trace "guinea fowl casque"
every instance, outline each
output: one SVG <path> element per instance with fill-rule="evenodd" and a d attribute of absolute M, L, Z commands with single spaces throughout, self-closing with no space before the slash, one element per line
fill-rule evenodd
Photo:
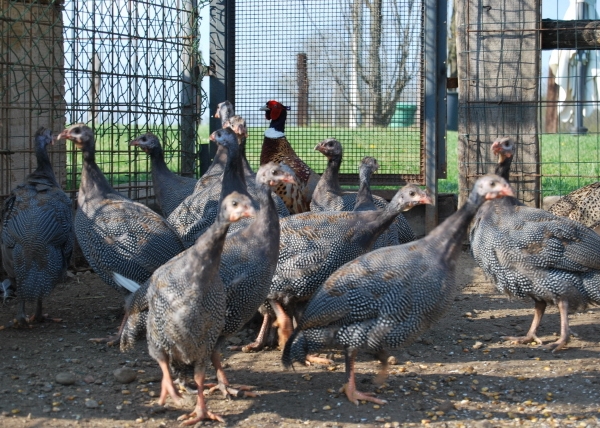
<path fill-rule="evenodd" d="M 589 303 L 600 303 L 600 236 L 580 223 L 563 217 L 556 216 L 544 210 L 525 206 L 514 197 L 486 203 L 481 209 L 474 221 L 470 233 L 471 249 L 473 256 L 483 271 L 494 283 L 499 291 L 518 298 L 532 298 L 536 306 L 532 325 L 524 337 L 504 337 L 517 343 L 542 342 L 536 335 L 547 304 L 557 304 L 561 319 L 561 332 L 558 340 L 543 347 L 555 351 L 565 348 L 569 340 L 568 311 L 584 309 Z M 492 151 L 500 157 L 496 171 L 508 179 L 514 151 L 514 142 L 507 137 L 493 142 Z"/>
<path fill-rule="evenodd" d="M 180 397 L 174 387 L 172 373 L 179 377 L 187 376 L 192 370 L 194 380 L 198 386 L 197 403 L 193 413 L 180 417 L 184 425 L 192 425 L 204 419 L 224 421 L 221 417 L 207 410 L 203 393 L 206 366 L 225 324 L 226 294 L 223 284 L 219 276 L 219 269 L 225 237 L 230 223 L 255 214 L 250 199 L 245 195 L 234 192 L 223 199 L 217 219 L 205 233 L 191 247 L 156 270 L 150 279 L 147 294 L 148 303 L 147 326 L 147 338 L 149 353 L 158 362 L 163 374 L 159 404 L 164 405 L 168 394 L 178 403 Z"/>
<path fill-rule="evenodd" d="M 219 350 L 224 339 L 238 331 L 249 321 L 266 298 L 278 258 L 280 229 L 278 215 L 272 197 L 271 187 L 276 186 L 279 182 L 293 180 L 292 176 L 280 165 L 271 162 L 260 167 L 257 174 L 256 189 L 260 209 L 254 218 L 249 222 L 248 226 L 234 233 L 228 234 L 221 257 L 221 263 L 219 272 L 226 291 L 226 305 L 225 326 L 221 332 L 219 341 L 211 358 L 217 372 L 218 388 L 226 395 L 251 395 L 242 391 L 249 389 L 243 386 L 239 391 L 230 387 L 221 364 Z M 149 285 L 148 281 L 133 294 L 128 310 L 129 317 L 124 329 L 121 347 L 123 351 L 131 348 L 146 326 L 147 305 L 146 292 Z"/>
<path fill-rule="evenodd" d="M 599 233 L 600 233 L 600 182 L 595 182 L 578 189 L 562 197 L 547 210 L 554 215 L 565 217 L 579 222 Z"/>
<path fill-rule="evenodd" d="M 95 141 L 92 129 L 83 124 L 75 124 L 63 131 L 57 138 L 71 140 L 84 153 L 78 199 L 78 208 L 75 216 L 74 227 L 76 237 L 86 260 L 103 281 L 122 292 L 128 293 L 136 290 L 124 288 L 114 280 L 113 274 L 117 273 L 138 283 L 142 283 L 148 279 L 156 269 L 185 249 L 181 240 L 164 219 L 145 205 L 131 200 L 116 192 L 111 186 L 95 161 Z M 118 340 L 118 336 L 106 339 L 110 341 Z"/>
<path fill-rule="evenodd" d="M 358 193 L 354 192 L 343 192 L 339 183 L 339 172 L 343 155 L 343 146 L 338 140 L 330 138 L 321 142 L 314 148 L 327 157 L 328 161 L 327 167 L 316 186 L 310 206 L 310 210 L 314 212 L 329 211 L 353 211 L 355 206 Z M 373 248 L 378 248 L 390 245 L 396 245 L 412 241 L 416 238 L 413 231 L 404 215 L 400 213 L 389 228 L 377 240 Z M 376 209 L 384 209 L 388 202 L 380 197 L 374 197 L 371 193 L 371 200 Z"/>
<path fill-rule="evenodd" d="M 319 180 L 320 176 L 316 173 L 298 156 L 285 136 L 285 124 L 289 108 L 274 100 L 269 100 L 261 110 L 265 111 L 265 118 L 270 121 L 270 126 L 265 132 L 261 150 L 260 165 L 265 164 L 272 161 L 276 163 L 285 163 L 293 170 L 296 176 L 297 184 L 280 184 L 275 191 L 283 201 L 291 214 L 296 214 L 309 211 L 312 194 Z"/>
<path fill-rule="evenodd" d="M 260 311 L 267 320 L 263 320 L 263 326 L 255 342 L 246 346 L 244 350 L 256 350 L 264 346 L 266 327 L 273 314 L 277 317 L 279 344 L 282 349 L 292 331 L 292 322 L 288 313 L 293 313 L 296 304 L 308 301 L 319 286 L 341 265 L 370 250 L 381 233 L 386 230 L 400 212 L 406 211 L 419 204 L 431 203 L 430 197 L 416 185 L 409 184 L 400 189 L 389 204 L 384 210 L 355 212 L 343 211 L 314 213 L 310 212 L 291 216 L 280 220 L 281 233 L 279 259 L 267 298 L 267 304 L 261 306 Z"/>
<path fill-rule="evenodd" d="M 452 303 L 458 288 L 455 279 L 456 264 L 469 223 L 484 200 L 513 194 L 505 179 L 490 174 L 479 179 L 465 204 L 456 212 L 425 237 L 417 241 L 397 246 L 385 247 L 363 255 L 347 263 L 334 272 L 316 292 L 308 304 L 296 328 L 284 348 L 282 362 L 289 368 L 295 361 L 304 363 L 308 353 L 315 352 L 327 346 L 340 345 L 344 347 L 347 382 L 343 388 L 349 400 L 356 405 L 361 399 L 383 405 L 384 401 L 355 389 L 354 362 L 359 348 L 375 354 L 383 366 L 377 380 L 382 383 L 387 373 L 387 350 L 407 346 L 434 323 L 441 318 Z"/>
<path fill-rule="evenodd" d="M 16 318 L 10 325 L 22 327 L 33 321 L 41 321 L 45 318 L 42 313 L 42 299 L 50 294 L 56 285 L 63 279 L 70 261 L 74 240 L 71 201 L 58 184 L 47 153 L 47 145 L 54 143 L 49 129 L 39 128 L 34 137 L 34 145 L 37 162 L 37 168 L 25 178 L 24 182 L 18 185 L 4 202 L 2 213 L 2 227 L 0 235 L 0 245 L 3 266 L 8 274 L 8 281 L 15 287 L 19 305 Z M 28 320 L 25 311 L 25 302 L 36 302 L 35 314 Z"/>
<path fill-rule="evenodd" d="M 151 162 L 151 169 L 154 193 L 158 205 L 164 217 L 168 217 L 175 208 L 187 197 L 193 193 L 197 182 L 195 178 L 181 176 L 172 172 L 167 166 L 165 162 L 163 149 L 157 136 L 150 132 L 138 137 L 130 142 L 130 145 L 138 147 L 150 156 Z"/>

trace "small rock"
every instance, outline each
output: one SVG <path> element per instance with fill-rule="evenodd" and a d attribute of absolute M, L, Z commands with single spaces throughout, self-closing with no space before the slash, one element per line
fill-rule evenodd
<path fill-rule="evenodd" d="M 479 349 L 483 347 L 483 343 L 480 341 L 476 341 L 474 345 L 473 344 L 473 349 Z"/>
<path fill-rule="evenodd" d="M 451 411 L 455 409 L 454 403 L 452 401 L 448 400 L 443 400 L 445 401 L 440 402 L 438 406 L 437 406 L 439 411 L 447 412 Z"/>
<path fill-rule="evenodd" d="M 242 341 L 239 337 L 233 336 L 228 339 L 228 342 L 233 345 L 238 345 L 243 342 Z"/>
<path fill-rule="evenodd" d="M 85 376 L 83 380 L 87 383 L 90 384 L 95 382 L 94 376 L 88 375 L 86 376 Z"/>
<path fill-rule="evenodd" d="M 487 341 L 491 341 L 493 337 L 492 334 L 484 334 L 481 338 L 482 340 Z"/>
<path fill-rule="evenodd" d="M 392 355 L 393 356 L 389 356 L 387 362 L 391 365 L 398 365 L 398 361 L 396 357 Z"/>
<path fill-rule="evenodd" d="M 123 368 L 116 369 L 113 374 L 117 382 L 124 384 L 132 383 L 137 377 L 137 372 L 131 368 L 125 367 L 121 367 Z"/>
<path fill-rule="evenodd" d="M 55 379 L 57 383 L 61 384 L 62 385 L 72 385 L 76 382 L 77 378 L 76 377 L 73 373 L 67 372 L 61 372 L 57 374 Z"/>
<path fill-rule="evenodd" d="M 85 401 L 85 406 L 88 408 L 97 408 L 99 407 L 99 403 L 95 400 L 91 399 L 89 399 Z"/>

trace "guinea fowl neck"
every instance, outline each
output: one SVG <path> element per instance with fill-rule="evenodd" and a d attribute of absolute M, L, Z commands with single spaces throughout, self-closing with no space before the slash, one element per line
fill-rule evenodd
<path fill-rule="evenodd" d="M 512 161 L 512 156 L 508 157 L 504 157 L 497 165 L 495 169 L 495 174 L 500 176 L 506 180 L 508 182 L 509 182 L 510 168 Z"/>
<path fill-rule="evenodd" d="M 241 158 L 238 144 L 236 140 L 235 143 L 227 145 L 227 150 L 228 154 L 227 161 L 223 175 L 223 181 L 220 202 L 222 202 L 225 197 L 234 191 L 236 191 L 250 197 L 248 192 L 244 174 L 243 171 L 243 162 Z"/>
<path fill-rule="evenodd" d="M 43 177 L 50 180 L 58 187 L 58 184 L 52 167 L 50 161 L 46 148 L 45 144 L 36 144 L 35 151 L 37 163 L 37 166 L 35 170 L 31 175 L 31 177 Z"/>
<path fill-rule="evenodd" d="M 159 146 L 152 148 L 150 155 L 152 167 L 152 172 L 171 173 L 166 164 L 163 149 Z"/>
<path fill-rule="evenodd" d="M 319 183 L 326 183 L 326 187 L 337 194 L 341 194 L 342 192 L 339 182 L 339 172 L 342 160 L 342 156 L 335 156 L 327 160 L 328 164 L 325 170 L 322 175 Z"/>
<path fill-rule="evenodd" d="M 444 260 L 448 261 L 456 258 L 462 249 L 463 243 L 467 235 L 468 227 L 478 210 L 485 200 L 477 195 L 471 194 L 467 201 L 458 210 L 439 225 L 423 239 L 432 244 L 436 250 L 441 253 Z"/>
<path fill-rule="evenodd" d="M 397 216 L 403 212 L 406 207 L 395 204 L 389 203 L 384 210 L 375 210 L 361 211 L 357 213 L 364 222 L 360 229 L 356 234 L 359 239 L 366 239 L 370 246 L 372 246 L 382 233 L 389 228 Z"/>
<path fill-rule="evenodd" d="M 370 171 L 366 171 L 362 169 L 359 172 L 359 176 L 360 184 L 357 193 L 355 202 L 354 211 L 371 210 L 376 208 L 374 202 L 370 185 L 370 181 L 371 175 Z"/>
<path fill-rule="evenodd" d="M 219 217 L 196 241 L 192 247 L 190 257 L 187 257 L 194 276 L 202 275 L 202 278 L 198 278 L 201 282 L 203 286 L 207 286 L 204 283 L 206 276 L 218 275 L 218 272 L 227 232 L 231 223 Z M 211 283 L 216 283 L 216 281 L 208 281 Z"/>
<path fill-rule="evenodd" d="M 106 178 L 95 162 L 95 149 L 93 143 L 89 144 L 85 144 L 82 150 L 83 156 L 83 160 L 79 195 L 78 199 L 80 206 L 88 199 L 96 197 L 102 197 L 109 193 L 114 193 L 114 191 Z"/>

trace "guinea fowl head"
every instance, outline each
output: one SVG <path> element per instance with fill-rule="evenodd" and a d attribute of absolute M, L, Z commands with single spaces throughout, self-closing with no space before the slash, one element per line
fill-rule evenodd
<path fill-rule="evenodd" d="M 394 196 L 390 202 L 390 206 L 393 207 L 398 206 L 403 211 L 407 211 L 417 205 L 424 204 L 433 204 L 433 201 L 427 191 L 422 189 L 416 185 L 409 183 L 401 188 Z"/>
<path fill-rule="evenodd" d="M 230 149 L 238 145 L 237 134 L 230 128 L 224 128 L 217 130 L 210 134 L 209 140 L 226 147 L 226 148 Z"/>
<path fill-rule="evenodd" d="M 223 128 L 229 128 L 233 130 L 235 134 L 242 138 L 247 138 L 248 136 L 246 121 L 242 116 L 237 115 L 233 115 L 223 124 Z"/>
<path fill-rule="evenodd" d="M 225 197 L 221 203 L 220 212 L 221 217 L 229 222 L 235 222 L 246 217 L 253 217 L 256 213 L 251 200 L 249 197 L 238 192 L 234 191 Z"/>
<path fill-rule="evenodd" d="M 161 146 L 158 137 L 152 133 L 148 132 L 148 133 L 142 135 L 133 140 L 128 144 L 131 146 L 136 146 L 143 150 L 145 153 L 150 154 L 156 150 L 161 151 Z"/>
<path fill-rule="evenodd" d="M 316 146 L 315 145 L 315 150 L 318 151 L 324 155 L 329 159 L 342 156 L 343 152 L 342 144 L 337 140 L 333 138 L 329 138 L 322 141 Z"/>
<path fill-rule="evenodd" d="M 481 202 L 485 200 L 489 200 L 507 196 L 515 196 L 508 182 L 503 178 L 494 174 L 489 174 L 479 178 L 475 183 L 470 195 L 469 199 L 477 203 Z"/>
<path fill-rule="evenodd" d="M 295 175 L 291 169 L 285 163 L 276 163 L 272 161 L 261 166 L 258 171 L 256 177 L 256 181 L 262 184 L 266 184 L 271 187 L 277 186 L 280 182 L 289 183 L 296 183 Z"/>
<path fill-rule="evenodd" d="M 215 118 L 221 119 L 222 126 L 223 128 L 225 123 L 234 115 L 234 106 L 230 101 L 226 100 L 218 104 L 217 109 L 214 115 Z"/>
<path fill-rule="evenodd" d="M 94 149 L 94 135 L 92 129 L 86 125 L 82 123 L 71 125 L 71 126 L 64 130 L 57 136 L 57 140 L 60 139 L 67 139 L 73 141 L 77 148 L 84 150 L 90 150 Z"/>
<path fill-rule="evenodd" d="M 499 157 L 499 163 L 503 162 L 505 159 L 510 158 L 514 155 L 514 143 L 510 137 L 502 137 L 495 140 L 492 144 L 491 149 L 493 153 Z"/>
<path fill-rule="evenodd" d="M 54 143 L 51 132 L 48 128 L 40 127 L 36 132 L 34 136 L 34 140 L 37 148 L 45 149 L 47 145 Z"/>
<path fill-rule="evenodd" d="M 359 171 L 365 171 L 365 173 L 371 173 L 371 174 L 377 171 L 379 167 L 378 161 L 373 157 L 367 156 L 362 159 L 359 167 Z"/>

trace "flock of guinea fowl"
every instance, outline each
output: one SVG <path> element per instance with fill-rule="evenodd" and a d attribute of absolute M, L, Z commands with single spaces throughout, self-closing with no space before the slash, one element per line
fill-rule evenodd
<path fill-rule="evenodd" d="M 464 240 L 469 237 L 472 255 L 501 292 L 535 301 L 534 319 L 526 336 L 505 338 L 519 343 L 542 342 L 535 334 L 548 303 L 559 306 L 562 331 L 558 340 L 543 347 L 555 351 L 566 348 L 569 338 L 568 313 L 600 301 L 600 236 L 582 223 L 519 203 L 507 181 L 517 142 L 510 138 L 498 138 L 490 147 L 498 159 L 495 175 L 484 175 L 475 182 L 466 203 L 424 238 L 416 240 L 402 213 L 419 204 L 433 203 L 428 193 L 412 184 L 402 187 L 390 202 L 371 194 L 370 177 L 378 168 L 377 159 L 365 156 L 359 167 L 360 186 L 357 192 L 344 192 L 337 181 L 342 157 L 341 142 L 330 137 L 315 147 L 329 160 L 326 169 L 320 177 L 299 158 L 284 134 L 288 108 L 273 100 L 261 107 L 271 126 L 265 131 L 259 171 L 254 172 L 244 156 L 247 133 L 244 119 L 235 115 L 230 102 L 221 103 L 215 116 L 221 118 L 222 127 L 209 136 L 219 147 L 212 165 L 199 180 L 174 174 L 167 168 L 158 137 L 148 132 L 131 142 L 151 156 L 154 194 L 162 215 L 116 192 L 95 162 L 94 131 L 84 124 L 75 124 L 53 137 L 49 129 L 40 128 L 33 138 L 38 167 L 4 201 L 0 239 L 3 266 L 9 276 L 1 284 L 6 296 L 13 289 L 18 300 L 17 317 L 5 327 L 24 327 L 43 320 L 42 301 L 64 277 L 76 239 L 91 267 L 104 281 L 125 294 L 125 315 L 116 336 L 95 340 L 119 343 L 125 351 L 141 336 L 146 336 L 149 354 L 157 361 L 163 373 L 159 403 L 164 405 L 169 395 L 176 403 L 182 398 L 174 382 L 195 380 L 198 400 L 193 411 L 180 417 L 185 426 L 205 419 L 224 420 L 207 409 L 203 394 L 206 365 L 211 361 L 217 373 L 217 387 L 226 395 L 254 395 L 245 387 L 234 388 L 228 381 L 218 353 L 225 339 L 239 330 L 259 311 L 264 319 L 256 341 L 243 347 L 243 351 L 259 351 L 264 345 L 269 328 L 276 327 L 284 366 L 289 367 L 295 362 L 331 363 L 317 353 L 332 346 L 344 348 L 347 380 L 342 389 L 353 404 L 364 400 L 384 405 L 385 401 L 356 388 L 353 364 L 359 349 L 375 355 L 382 365 L 378 380 L 386 379 L 388 350 L 404 348 L 444 315 L 459 290 L 455 280 L 456 263 Z M 55 139 L 70 139 L 84 154 L 76 212 L 55 178 L 46 149 Z M 34 315 L 26 316 L 25 303 L 35 302 Z"/>

